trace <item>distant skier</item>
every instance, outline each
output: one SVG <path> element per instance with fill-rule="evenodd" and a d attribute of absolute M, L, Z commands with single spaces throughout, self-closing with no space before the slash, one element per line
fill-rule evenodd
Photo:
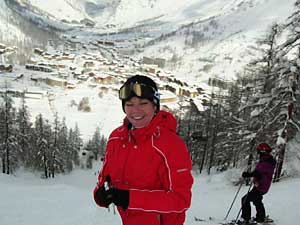
<path fill-rule="evenodd" d="M 276 165 L 276 161 L 271 154 L 272 149 L 268 144 L 264 143 L 260 143 L 256 148 L 259 155 L 259 161 L 255 168 L 252 172 L 242 172 L 242 178 L 253 177 L 253 187 L 249 193 L 242 197 L 242 211 L 241 220 L 238 221 L 238 224 L 250 224 L 251 214 L 251 208 L 250 201 L 254 204 L 256 208 L 256 217 L 254 218 L 255 222 L 264 222 L 266 217 L 264 205 L 262 201 L 263 195 L 267 193 L 270 187 L 272 182 L 272 178 Z"/>

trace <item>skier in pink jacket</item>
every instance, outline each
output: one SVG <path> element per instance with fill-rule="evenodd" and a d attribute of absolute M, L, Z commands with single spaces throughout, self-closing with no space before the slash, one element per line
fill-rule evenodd
<path fill-rule="evenodd" d="M 262 201 L 263 195 L 267 193 L 272 183 L 272 179 L 276 164 L 276 161 L 271 154 L 272 149 L 268 144 L 264 143 L 260 143 L 256 148 L 259 155 L 259 161 L 255 168 L 252 172 L 243 172 L 241 176 L 245 178 L 248 177 L 253 177 L 253 187 L 250 192 L 245 195 L 242 199 L 242 216 L 241 214 L 242 220 L 238 223 L 243 224 L 249 224 L 251 217 L 251 207 L 250 202 L 253 202 L 256 208 L 256 213 L 255 222 L 264 222 L 266 215 L 264 205 Z"/>

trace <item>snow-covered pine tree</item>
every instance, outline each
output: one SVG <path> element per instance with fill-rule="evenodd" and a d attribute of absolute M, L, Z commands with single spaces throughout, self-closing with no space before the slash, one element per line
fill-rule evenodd
<path fill-rule="evenodd" d="M 33 131 L 32 124 L 30 121 L 30 115 L 25 101 L 24 92 L 21 97 L 21 103 L 19 108 L 18 109 L 16 117 L 16 123 L 18 131 L 17 134 L 17 139 L 19 147 L 18 157 L 25 167 L 29 167 L 31 159 L 31 154 L 33 146 L 32 147 L 33 135 Z"/>
<path fill-rule="evenodd" d="M 241 76 L 239 76 L 236 82 L 232 87 L 231 92 L 228 99 L 228 103 L 230 115 L 228 119 L 229 124 L 226 125 L 228 133 L 227 145 L 231 147 L 234 159 L 234 167 L 241 157 L 251 159 L 256 144 L 261 141 L 267 141 L 263 135 L 264 131 L 266 133 L 268 132 L 264 130 L 265 126 L 265 117 L 266 115 L 263 110 L 266 100 L 261 99 L 267 99 L 272 95 L 270 91 L 274 85 L 275 75 L 271 73 L 276 60 L 276 38 L 280 31 L 278 24 L 274 24 L 264 38 L 258 41 L 259 50 L 261 56 L 251 62 L 245 69 L 245 73 Z M 244 161 L 244 164 L 249 164 L 249 162 Z"/>
<path fill-rule="evenodd" d="M 221 118 L 219 127 L 225 128 L 221 130 L 218 130 L 217 134 L 218 136 L 218 141 L 216 145 L 217 151 L 217 158 L 220 170 L 223 170 L 231 166 L 235 167 L 239 158 L 241 152 L 246 150 L 245 142 L 243 139 L 243 134 L 244 128 L 243 124 L 244 122 L 244 118 L 239 118 L 240 115 L 239 110 L 244 93 L 243 90 L 243 86 L 238 81 L 231 84 L 228 88 L 228 92 L 226 96 L 224 96 L 224 101 L 222 105 L 222 109 L 220 118 Z"/>
<path fill-rule="evenodd" d="M 71 158 L 73 162 L 75 165 L 79 165 L 79 152 L 83 145 L 83 141 L 81 137 L 80 131 L 77 122 L 74 129 L 70 129 L 69 132 L 69 139 L 68 137 L 70 149 L 71 154 Z"/>
<path fill-rule="evenodd" d="M 93 135 L 92 139 L 89 144 L 89 148 L 88 149 L 93 152 L 94 156 L 94 157 L 97 161 L 99 155 L 101 156 L 99 157 L 104 156 L 100 154 L 100 149 L 104 146 L 101 146 L 101 138 L 100 129 L 101 128 L 97 127 Z"/>
<path fill-rule="evenodd" d="M 58 165 L 60 165 L 63 167 L 59 169 L 62 172 L 69 172 L 73 170 L 73 162 L 72 157 L 71 144 L 68 138 L 68 130 L 65 117 L 64 117 L 61 124 L 58 135 L 57 144 L 60 150 L 60 154 L 56 157 L 56 160 L 58 160 Z"/>
<path fill-rule="evenodd" d="M 285 118 L 284 123 L 278 133 L 278 137 L 277 144 L 279 145 L 278 160 L 276 172 L 274 180 L 279 180 L 282 174 L 283 162 L 284 162 L 287 142 L 294 138 L 296 134 L 300 132 L 300 50 L 299 46 L 300 42 L 300 34 L 299 30 L 300 26 L 299 24 L 300 18 L 300 1 L 298 0 L 295 3 L 295 10 L 292 14 L 288 19 L 284 27 L 287 33 L 287 39 L 277 48 L 281 51 L 281 56 L 283 59 L 278 70 L 280 74 L 281 79 L 279 83 L 283 104 L 281 111 L 282 114 L 285 114 Z"/>
<path fill-rule="evenodd" d="M 248 130 L 251 131 L 251 143 L 254 145 L 260 142 L 268 142 L 274 149 L 277 154 L 278 166 L 275 179 L 280 178 L 286 144 L 295 134 L 296 130 L 299 130 L 299 121 L 295 120 L 296 117 L 291 116 L 292 108 L 299 104 L 299 98 L 297 92 L 299 89 L 299 79 L 297 79 L 299 72 L 299 66 L 297 62 L 299 59 L 299 55 L 291 54 L 292 47 L 287 43 L 294 43 L 294 38 L 288 40 L 281 44 L 277 41 L 282 31 L 282 27 L 274 23 L 269 32 L 264 39 L 259 42 L 260 48 L 262 51 L 262 57 L 254 61 L 250 67 L 255 79 L 253 81 L 253 97 L 248 100 L 244 107 L 252 110 L 250 116 L 246 122 Z"/>
<path fill-rule="evenodd" d="M 43 118 L 42 114 L 40 114 L 36 117 L 35 126 L 35 136 L 36 134 L 35 151 L 33 156 L 33 160 L 34 168 L 38 170 L 43 170 L 44 172 L 44 177 L 47 178 L 49 177 L 50 173 L 49 167 L 50 163 L 50 146 L 49 146 L 51 134 L 51 128 L 47 121 L 43 119 Z"/>
<path fill-rule="evenodd" d="M 104 157 L 107 143 L 107 138 L 103 135 L 101 135 L 100 144 L 100 156 L 102 160 L 103 158 Z"/>
<path fill-rule="evenodd" d="M 13 125 L 15 124 L 16 112 L 15 108 L 13 106 L 13 101 L 8 92 L 7 87 L 6 90 L 1 96 L 3 100 L 2 104 L 0 107 L 0 153 L 2 164 L 2 172 L 7 174 L 11 174 L 16 169 L 18 165 L 17 156 L 17 150 L 18 148 L 16 136 L 16 127 Z"/>
<path fill-rule="evenodd" d="M 58 159 L 60 158 L 60 151 L 61 153 L 58 143 L 58 136 L 60 128 L 61 125 L 59 119 L 57 111 L 54 116 L 53 128 L 51 138 L 50 151 L 49 158 L 50 156 L 49 163 L 50 174 L 53 179 L 55 175 L 55 171 L 60 170 L 58 169 L 62 167 L 63 166 L 58 164 L 60 164 Z"/>
<path fill-rule="evenodd" d="M 201 139 L 203 138 L 204 130 L 204 116 L 202 112 L 200 112 L 197 106 L 193 100 L 190 100 L 189 105 L 185 106 L 182 106 L 181 111 L 185 113 L 177 115 L 178 119 L 178 126 L 177 131 L 179 135 L 183 138 L 187 145 L 190 153 L 193 165 L 197 165 L 201 174 L 203 167 L 201 163 L 205 158 L 206 154 L 204 152 L 203 145 L 203 141 L 201 144 Z"/>

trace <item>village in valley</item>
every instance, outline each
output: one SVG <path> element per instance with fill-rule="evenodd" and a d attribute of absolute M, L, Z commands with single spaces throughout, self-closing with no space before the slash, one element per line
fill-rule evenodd
<path fill-rule="evenodd" d="M 51 99 L 55 93 L 50 90 L 59 88 L 65 90 L 79 88 L 81 84 L 85 83 L 92 88 L 97 88 L 100 96 L 110 91 L 117 93 L 119 86 L 129 77 L 133 75 L 140 74 L 146 75 L 152 77 L 159 85 L 159 91 L 161 95 L 161 103 L 166 110 L 172 110 L 169 105 L 176 104 L 180 100 L 184 100 L 200 96 L 203 92 L 203 88 L 190 86 L 185 82 L 175 78 L 172 72 L 164 69 L 166 60 L 162 58 L 156 58 L 144 57 L 140 59 L 136 59 L 128 55 L 119 53 L 116 48 L 114 42 L 101 40 L 87 45 L 78 43 L 66 42 L 63 47 L 63 50 L 56 50 L 49 39 L 49 44 L 48 49 L 36 48 L 32 49 L 32 54 L 26 65 L 15 65 L 6 63 L 6 56 L 13 54 L 18 51 L 18 47 L 7 46 L 0 43 L 0 76 L 6 80 L 5 84 L 1 82 L 0 92 L 8 91 L 15 96 L 19 96 L 24 93 L 25 98 L 40 98 L 47 97 Z M 24 82 L 27 79 L 26 86 L 18 90 L 18 85 L 12 84 Z"/>
<path fill-rule="evenodd" d="M 94 41 L 78 40 L 74 35 L 69 38 L 64 36 L 58 41 L 49 39 L 46 45 L 38 44 L 32 47 L 31 51 L 24 55 L 23 63 L 19 62 L 17 57 L 18 51 L 22 51 L 17 47 L 0 43 L 0 94 L 8 94 L 13 98 L 13 102 L 16 107 L 21 104 L 23 98 L 30 112 L 32 122 L 41 114 L 52 124 L 56 117 L 66 121 L 68 127 L 79 126 L 81 138 L 85 141 L 90 140 L 95 130 L 99 129 L 104 136 L 108 135 L 112 126 L 119 126 L 124 116 L 119 107 L 118 91 L 123 82 L 135 74 L 150 76 L 158 85 L 161 101 L 161 108 L 181 116 L 189 109 L 191 102 L 201 111 L 203 110 L 203 101 L 208 101 L 210 93 L 199 85 L 190 84 L 186 81 L 178 79 L 171 71 L 166 69 L 167 60 L 163 58 L 142 57 L 138 58 L 132 54 L 133 49 L 121 46 L 131 41 L 125 40 L 124 42 L 103 40 Z M 91 163 L 94 158 L 93 153 L 82 146 L 79 152 L 81 168 L 91 168 Z M 101 115 L 102 120 L 98 118 L 104 106 L 105 115 Z M 211 78 L 209 84 L 217 86 Z"/>

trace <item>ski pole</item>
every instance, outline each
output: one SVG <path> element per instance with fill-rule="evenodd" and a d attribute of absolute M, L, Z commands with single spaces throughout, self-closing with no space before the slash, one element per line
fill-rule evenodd
<path fill-rule="evenodd" d="M 237 224 L 238 219 L 244 205 L 247 200 L 248 195 L 252 186 L 253 182 L 251 182 L 248 189 L 246 196 L 243 202 L 242 201 L 242 206 L 241 206 L 236 218 L 234 224 Z"/>
<path fill-rule="evenodd" d="M 237 197 L 239 192 L 240 192 L 243 182 L 241 182 L 241 184 L 239 186 L 238 191 L 237 191 L 233 200 L 228 211 L 224 220 L 226 221 L 230 212 L 235 201 Z"/>

